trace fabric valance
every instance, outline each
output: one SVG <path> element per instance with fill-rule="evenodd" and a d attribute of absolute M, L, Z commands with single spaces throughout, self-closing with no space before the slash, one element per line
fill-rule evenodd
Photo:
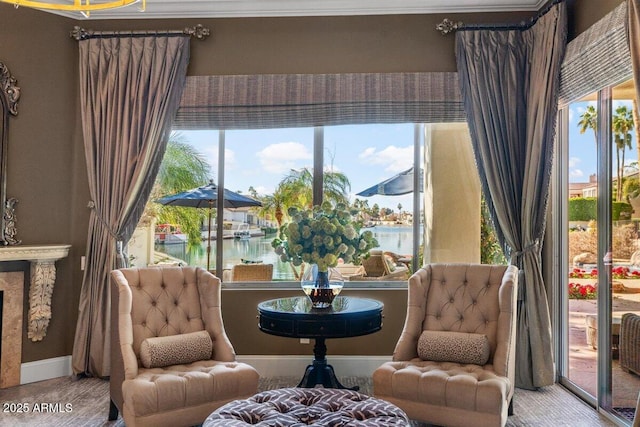
<path fill-rule="evenodd" d="M 569 43 L 567 47 L 565 57 L 561 67 L 561 80 L 559 98 L 560 106 L 564 106 L 589 94 L 609 86 L 615 85 L 631 78 L 633 74 L 627 34 L 627 3 L 623 3 Z"/>
<path fill-rule="evenodd" d="M 173 129 L 235 129 L 291 127 L 372 123 L 435 122 L 460 122 L 466 120 L 458 86 L 457 72 L 440 72 L 436 73 L 378 73 L 255 75 L 199 76 L 188 77 Z"/>

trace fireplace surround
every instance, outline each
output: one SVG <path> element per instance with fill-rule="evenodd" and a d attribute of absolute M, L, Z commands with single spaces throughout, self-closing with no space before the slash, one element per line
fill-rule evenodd
<path fill-rule="evenodd" d="M 46 336 L 47 328 L 52 315 L 51 306 L 51 299 L 56 278 L 55 261 L 67 256 L 71 245 L 0 246 L 0 263 L 14 261 L 30 261 L 30 280 L 28 284 L 28 294 L 29 306 L 27 316 L 27 332 L 28 338 L 35 342 L 40 341 Z M 10 272 L 0 272 L 0 290 L 3 302 L 1 312 L 2 320 L 0 358 L 0 388 L 6 388 L 20 384 L 23 328 L 24 296 L 25 288 L 24 284 L 25 276 L 24 271 L 14 271 Z"/>

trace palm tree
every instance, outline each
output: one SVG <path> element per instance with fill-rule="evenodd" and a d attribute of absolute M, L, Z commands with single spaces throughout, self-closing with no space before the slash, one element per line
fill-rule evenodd
<path fill-rule="evenodd" d="M 313 204 L 313 174 L 309 168 L 303 168 L 299 170 L 292 169 L 289 174 L 282 179 L 275 192 L 271 195 L 264 196 L 260 199 L 263 205 L 259 212 L 262 217 L 272 212 L 278 224 L 278 228 L 282 229 L 283 221 L 287 214 L 288 208 L 293 207 L 311 208 Z M 343 174 L 338 172 L 328 171 L 323 174 L 323 195 L 325 199 L 334 203 L 343 203 L 348 206 L 348 199 L 347 195 L 350 188 L 350 184 L 348 178 Z M 292 269 L 296 280 L 300 279 L 303 273 L 304 266 L 298 271 L 294 265 L 290 263 Z"/>
<path fill-rule="evenodd" d="M 616 201 L 622 201 L 622 192 L 625 162 L 625 153 L 627 148 L 631 149 L 632 134 L 631 133 L 634 127 L 633 114 L 624 104 L 617 107 L 613 116 L 612 124 L 612 128 L 614 135 L 614 141 L 616 148 L 617 174 L 616 197 Z"/>
<path fill-rule="evenodd" d="M 284 218 L 288 209 L 291 205 L 291 201 L 292 197 L 287 188 L 282 187 L 278 187 L 272 195 L 261 196 L 255 197 L 263 203 L 261 207 L 257 208 L 258 216 L 265 218 L 275 218 L 279 229 L 282 227 Z"/>
<path fill-rule="evenodd" d="M 622 189 L 624 173 L 625 152 L 627 148 L 631 149 L 631 141 L 632 139 L 631 132 L 634 128 L 634 120 L 632 112 L 629 111 L 626 106 L 622 105 L 617 107 L 613 117 L 612 125 L 612 129 L 614 133 L 614 141 L 616 148 L 617 178 L 616 193 L 616 200 L 622 201 Z M 597 143 L 597 111 L 593 105 L 589 105 L 586 110 L 580 117 L 580 121 L 578 123 L 580 134 L 586 133 L 587 129 L 592 129 Z"/>
<path fill-rule="evenodd" d="M 580 133 L 583 134 L 589 129 L 593 129 L 594 137 L 597 144 L 597 111 L 593 105 L 588 105 L 585 112 L 580 116 L 580 120 L 578 123 Z"/>
<path fill-rule="evenodd" d="M 303 168 L 299 170 L 292 169 L 289 174 L 280 182 L 279 187 L 283 187 L 283 192 L 293 198 L 288 201 L 288 206 L 296 206 L 308 208 L 312 207 L 313 203 L 313 174 L 310 168 Z M 340 172 L 332 171 L 325 171 L 323 174 L 323 195 L 324 199 L 330 201 L 334 204 L 341 203 L 348 204 L 348 193 L 350 189 L 350 182 L 346 175 Z"/>
<path fill-rule="evenodd" d="M 380 215 L 380 208 L 378 204 L 376 203 L 374 203 L 373 207 L 372 205 L 371 214 L 373 218 L 379 219 Z"/>
<path fill-rule="evenodd" d="M 368 200 L 363 200 L 356 197 L 352 205 L 353 209 L 357 212 L 357 216 L 359 220 L 363 221 L 369 219 L 370 215 L 370 208 L 368 205 Z"/>
<path fill-rule="evenodd" d="M 152 190 L 150 199 L 146 204 L 144 217 L 148 218 L 153 217 L 162 223 L 179 224 L 182 230 L 188 237 L 189 244 L 199 244 L 201 240 L 201 225 L 207 215 L 203 210 L 183 207 L 163 206 L 155 202 L 158 198 L 200 186 L 206 184 L 210 178 L 211 167 L 204 156 L 187 143 L 182 135 L 174 132 L 170 136 L 162 162 Z"/>

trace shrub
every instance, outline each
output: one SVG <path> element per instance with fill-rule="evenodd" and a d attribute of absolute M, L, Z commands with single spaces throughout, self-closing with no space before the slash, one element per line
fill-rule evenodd
<path fill-rule="evenodd" d="M 584 231 L 578 230 L 569 232 L 569 261 L 572 262 L 575 256 L 587 252 L 585 253 L 597 254 L 597 231 L 595 227 L 595 221 L 589 224 L 588 229 Z"/>
<path fill-rule="evenodd" d="M 596 278 L 598 277 L 598 273 L 597 269 L 592 269 L 589 271 L 583 269 L 577 268 L 575 268 L 569 272 L 569 278 L 583 278 L 585 279 Z"/>
<path fill-rule="evenodd" d="M 636 177 L 626 177 L 623 182 L 623 196 L 626 200 L 626 198 L 634 198 L 640 195 L 640 180 Z"/>
<path fill-rule="evenodd" d="M 618 225 L 613 227 L 613 247 L 612 249 L 614 257 L 618 259 L 629 259 L 635 250 L 636 231 L 634 224 L 626 224 L 624 225 Z M 585 252 L 595 254 L 597 254 L 597 231 L 595 226 L 595 222 L 591 222 L 587 231 L 571 231 L 569 234 L 569 261 L 571 262 L 575 256 Z"/>
<path fill-rule="evenodd" d="M 569 283 L 568 292 L 569 299 L 593 299 L 597 298 L 597 285 L 586 284 L 584 285 L 576 283 Z"/>
<path fill-rule="evenodd" d="M 586 221 L 595 220 L 597 217 L 597 205 L 596 198 L 591 197 L 587 198 L 577 197 L 569 199 L 568 210 L 569 221 Z"/>
<path fill-rule="evenodd" d="M 617 221 L 622 220 L 626 220 L 631 219 L 632 214 L 633 210 L 632 206 L 628 203 L 624 202 L 612 202 L 612 220 Z"/>
<path fill-rule="evenodd" d="M 630 259 L 632 254 L 635 252 L 636 230 L 634 224 L 625 224 L 627 225 L 614 226 L 612 238 L 613 240 L 613 254 L 614 258 L 623 259 Z"/>

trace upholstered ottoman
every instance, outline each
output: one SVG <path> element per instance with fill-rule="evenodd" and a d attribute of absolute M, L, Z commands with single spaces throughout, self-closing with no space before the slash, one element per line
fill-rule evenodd
<path fill-rule="evenodd" d="M 349 390 L 317 388 L 285 388 L 261 392 L 247 399 L 233 401 L 219 408 L 205 420 L 203 427 L 237 427 L 246 426 L 273 427 L 313 425 L 327 427 L 374 427 L 409 426 L 409 420 L 405 413 L 393 404 Z"/>

